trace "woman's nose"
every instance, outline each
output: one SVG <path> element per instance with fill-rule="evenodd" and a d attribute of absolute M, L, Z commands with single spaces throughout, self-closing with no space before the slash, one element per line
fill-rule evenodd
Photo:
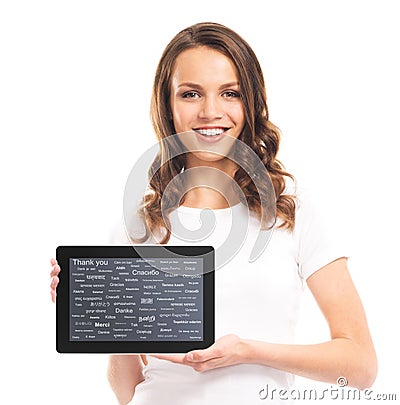
<path fill-rule="evenodd" d="M 224 114 L 220 101 L 216 97 L 210 96 L 206 96 L 208 97 L 204 97 L 204 98 L 201 109 L 199 115 L 200 118 L 210 120 L 218 118 L 221 118 Z"/>

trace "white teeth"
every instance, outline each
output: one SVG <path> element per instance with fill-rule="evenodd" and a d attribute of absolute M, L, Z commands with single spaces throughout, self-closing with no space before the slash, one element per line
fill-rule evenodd
<path fill-rule="evenodd" d="M 197 132 L 204 136 L 214 136 L 222 134 L 225 130 L 221 128 L 214 128 L 210 129 L 198 129 Z"/>

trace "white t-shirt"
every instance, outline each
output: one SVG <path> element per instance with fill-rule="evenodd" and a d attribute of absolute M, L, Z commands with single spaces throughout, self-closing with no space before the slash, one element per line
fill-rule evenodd
<path fill-rule="evenodd" d="M 324 229 L 322 222 L 312 205 L 306 198 L 301 198 L 297 203 L 295 228 L 293 232 L 282 229 L 274 229 L 268 244 L 261 255 L 256 261 L 249 263 L 248 259 L 259 231 L 259 222 L 253 214 L 248 215 L 247 207 L 241 204 L 225 209 L 213 210 L 216 220 L 215 227 L 208 237 L 196 243 L 215 246 L 217 256 L 220 248 L 226 243 L 232 224 L 232 218 L 242 223 L 240 229 L 247 229 L 242 247 L 232 259 L 215 272 L 216 308 L 215 317 L 216 339 L 227 334 L 235 334 L 242 338 L 278 343 L 294 343 L 296 325 L 302 292 L 307 278 L 326 264 L 346 255 L 338 240 L 332 241 L 331 235 Z M 137 386 L 131 405 L 166 405 L 223 404 L 246 405 L 266 403 L 260 400 L 260 391 L 266 388 L 273 389 L 288 389 L 293 382 L 293 375 L 267 366 L 251 364 L 241 364 L 199 373 L 187 366 L 176 364 L 148 356 L 149 363 L 144 369 L 145 380 Z M 187 229 L 199 229 L 201 209 L 180 206 L 171 216 L 172 232 L 178 220 Z M 129 242 L 122 226 L 113 241 L 120 244 Z M 172 235 L 169 245 L 180 245 L 186 243 Z M 286 400 L 281 403 L 289 404 Z"/>

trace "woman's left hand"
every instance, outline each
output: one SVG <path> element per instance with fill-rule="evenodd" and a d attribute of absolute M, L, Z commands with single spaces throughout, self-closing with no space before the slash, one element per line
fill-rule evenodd
<path fill-rule="evenodd" d="M 242 362 L 241 350 L 242 344 L 241 346 L 242 341 L 238 336 L 231 334 L 222 337 L 216 341 L 213 345 L 206 349 L 191 351 L 184 355 L 152 355 L 152 357 L 170 361 L 174 363 L 191 366 L 195 371 L 202 372 L 222 367 L 238 364 Z"/>

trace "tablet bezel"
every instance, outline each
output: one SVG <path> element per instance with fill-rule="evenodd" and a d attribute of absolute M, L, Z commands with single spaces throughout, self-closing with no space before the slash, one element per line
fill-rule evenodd
<path fill-rule="evenodd" d="M 215 321 L 214 317 L 215 305 L 215 267 L 214 248 L 210 246 L 177 246 L 155 245 L 124 245 L 122 246 L 58 246 L 56 252 L 56 257 L 61 269 L 57 290 L 56 305 L 56 350 L 60 353 L 139 353 L 143 354 L 168 353 L 184 353 L 197 349 L 205 349 L 215 342 Z M 69 258 L 168 258 L 174 254 L 186 257 L 199 257 L 203 259 L 203 340 L 198 341 L 96 341 L 87 342 L 77 341 L 70 341 L 70 281 Z"/>

